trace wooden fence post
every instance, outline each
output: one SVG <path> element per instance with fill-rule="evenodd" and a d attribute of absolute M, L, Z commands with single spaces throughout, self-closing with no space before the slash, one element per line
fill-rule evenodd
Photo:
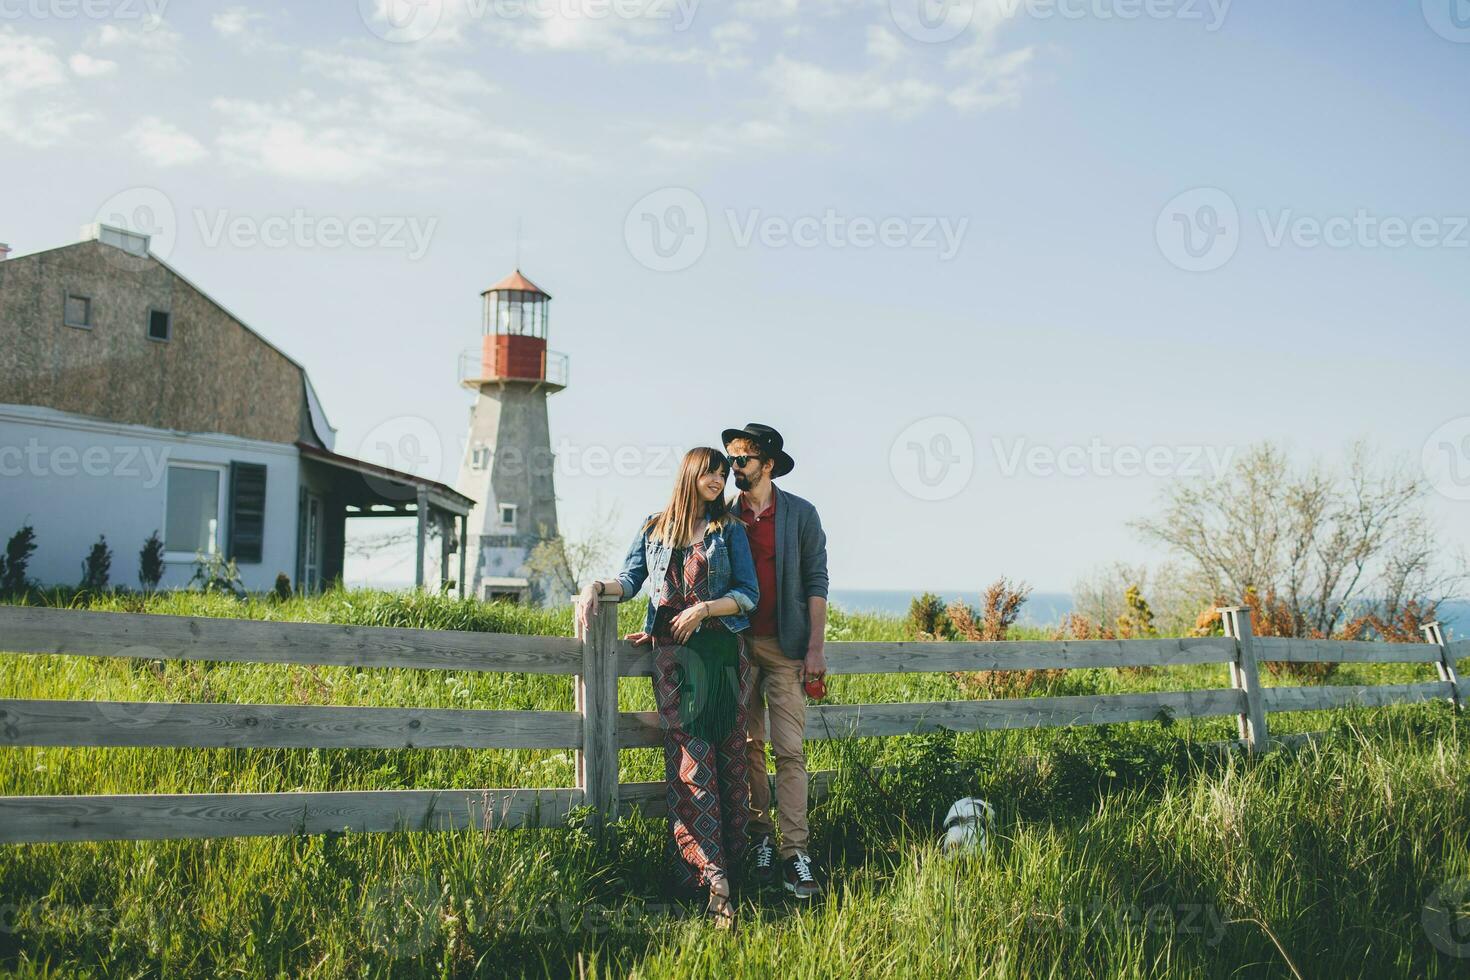
<path fill-rule="evenodd" d="M 1462 705 L 1455 661 L 1449 655 L 1441 624 L 1436 621 L 1421 627 L 1427 642 L 1439 646 L 1440 658 L 1436 665 L 1440 680 L 1452 684 L 1451 703 L 1457 712 L 1462 709 Z"/>
<path fill-rule="evenodd" d="M 1232 687 L 1245 693 L 1246 710 L 1238 716 L 1238 730 L 1249 751 L 1254 754 L 1269 751 L 1270 742 L 1253 639 L 1249 606 L 1219 608 L 1227 636 L 1236 639 L 1236 657 L 1229 665 Z"/>
<path fill-rule="evenodd" d="M 599 824 L 616 820 L 618 807 L 619 753 L 617 738 L 618 703 L 618 670 L 616 647 L 618 610 L 615 598 L 600 601 L 588 632 L 583 641 L 583 671 L 575 679 L 576 709 L 583 718 L 583 746 L 577 757 L 577 784 L 584 794 L 584 802 L 594 808 Z"/>

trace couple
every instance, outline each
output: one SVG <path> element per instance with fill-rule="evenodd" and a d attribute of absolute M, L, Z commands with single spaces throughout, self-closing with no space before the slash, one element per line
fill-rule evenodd
<path fill-rule="evenodd" d="M 602 595 L 628 601 L 648 580 L 650 597 L 643 631 L 628 639 L 654 645 L 654 689 L 664 741 L 671 829 L 670 852 L 677 884 L 686 889 L 707 889 L 709 913 L 722 928 L 735 924 L 729 879 L 745 864 L 758 885 L 770 884 L 778 876 L 765 753 L 765 706 L 769 707 L 781 840 L 779 873 L 786 889 L 804 899 L 821 893 L 807 849 L 807 779 L 803 742 L 805 710 L 804 682 L 825 676 L 824 642 L 828 586 L 825 536 L 814 506 L 802 498 L 777 490 L 773 482 L 795 467 L 779 431 L 754 422 L 722 433 L 723 451 L 702 447 L 685 454 L 670 503 L 644 523 L 615 579 L 591 582 L 577 598 L 577 628 L 585 631 Z M 739 494 L 727 503 L 723 491 L 732 472 Z"/>

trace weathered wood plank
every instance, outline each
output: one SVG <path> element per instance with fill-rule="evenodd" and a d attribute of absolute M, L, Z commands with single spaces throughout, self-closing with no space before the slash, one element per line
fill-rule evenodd
<path fill-rule="evenodd" d="M 1101 667 L 1186 665 L 1228 662 L 1234 655 L 1234 644 L 1222 637 L 1133 640 L 946 642 L 830 642 L 826 647 L 829 674 L 907 673 L 994 670 L 1059 669 Z M 624 646 L 620 670 L 624 676 L 651 676 L 652 654 L 647 647 Z"/>
<path fill-rule="evenodd" d="M 1230 689 L 1211 689 L 1195 691 L 943 702 L 841 705 L 833 704 L 807 706 L 805 738 L 809 740 L 917 734 L 939 730 L 970 731 L 1113 724 L 1125 722 L 1159 720 L 1164 716 L 1183 718 L 1233 714 L 1243 709 L 1243 693 Z M 619 740 L 622 748 L 659 746 L 663 743 L 656 712 L 625 712 L 620 715 Z"/>
<path fill-rule="evenodd" d="M 1452 684 L 1440 681 L 1405 684 L 1352 686 L 1306 686 L 1265 688 L 1262 693 L 1266 710 L 1274 712 L 1284 712 L 1331 709 L 1353 704 L 1373 707 L 1401 703 L 1413 703 L 1451 697 L 1453 693 Z"/>
<path fill-rule="evenodd" d="M 1453 663 L 1466 658 L 1470 658 L 1470 639 L 1464 639 L 1447 643 L 1444 648 L 1445 653 Z"/>
<path fill-rule="evenodd" d="M 574 674 L 581 670 L 581 645 L 573 638 L 456 631 L 102 612 L 19 606 L 0 606 L 0 651 L 20 653 L 365 667 L 383 667 L 564 674 Z"/>
<path fill-rule="evenodd" d="M 625 816 L 635 809 L 647 817 L 666 816 L 668 812 L 667 799 L 667 784 L 663 781 L 624 783 L 619 786 L 620 798 L 619 813 Z M 814 804 L 826 797 L 837 774 L 837 770 L 817 770 L 808 773 L 808 801 Z"/>
<path fill-rule="evenodd" d="M 1391 663 L 1414 662 L 1435 662 L 1440 658 L 1439 649 L 1436 645 L 1424 643 L 1393 644 L 1373 641 L 1349 641 L 1270 637 L 1254 637 L 1256 661 L 1323 662 L 1345 663 L 1352 662 Z"/>
<path fill-rule="evenodd" d="M 0 797 L 0 843 L 169 839 L 317 834 L 339 831 L 370 832 L 487 829 L 563 825 L 568 811 L 582 801 L 581 791 L 569 788 L 549 789 L 495 789 L 145 795 Z"/>
<path fill-rule="evenodd" d="M 532 749 L 581 747 L 581 718 L 576 712 L 315 706 L 0 699 L 0 746 L 105 746 L 213 748 Z"/>

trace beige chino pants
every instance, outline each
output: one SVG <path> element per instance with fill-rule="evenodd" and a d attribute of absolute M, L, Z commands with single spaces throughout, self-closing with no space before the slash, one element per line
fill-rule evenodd
<path fill-rule="evenodd" d="M 804 662 L 786 657 L 775 637 L 749 637 L 751 658 L 756 674 L 748 717 L 747 750 L 749 763 L 751 818 L 749 828 L 752 843 L 774 832 L 771 817 L 771 795 L 765 756 L 765 727 L 768 706 L 770 721 L 770 738 L 776 765 L 776 801 L 779 817 L 781 857 L 788 858 L 808 849 L 808 782 L 803 741 L 805 722 L 805 695 L 802 685 Z"/>

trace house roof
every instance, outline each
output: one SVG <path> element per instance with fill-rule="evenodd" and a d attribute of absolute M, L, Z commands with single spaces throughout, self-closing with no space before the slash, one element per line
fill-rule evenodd
<path fill-rule="evenodd" d="M 467 513 L 475 504 L 475 500 L 442 483 L 352 457 L 339 454 L 304 441 L 296 441 L 295 446 L 304 456 L 369 476 L 424 488 L 432 495 L 439 498 L 435 504 L 457 513 Z"/>
<path fill-rule="evenodd" d="M 480 294 L 498 291 L 522 291 L 536 293 L 550 300 L 551 296 L 523 275 L 517 268 L 515 271 L 487 289 Z"/>
<path fill-rule="evenodd" d="M 149 251 L 145 258 L 160 265 L 237 323 L 242 328 L 298 369 L 303 380 L 312 428 L 318 439 L 327 447 L 334 446 L 336 429 L 331 425 L 305 366 L 257 331 L 173 266 Z M 28 258 L 52 252 L 92 245 L 107 248 L 116 247 L 93 239 L 85 240 L 21 255 L 12 254 L 6 261 Z"/>

